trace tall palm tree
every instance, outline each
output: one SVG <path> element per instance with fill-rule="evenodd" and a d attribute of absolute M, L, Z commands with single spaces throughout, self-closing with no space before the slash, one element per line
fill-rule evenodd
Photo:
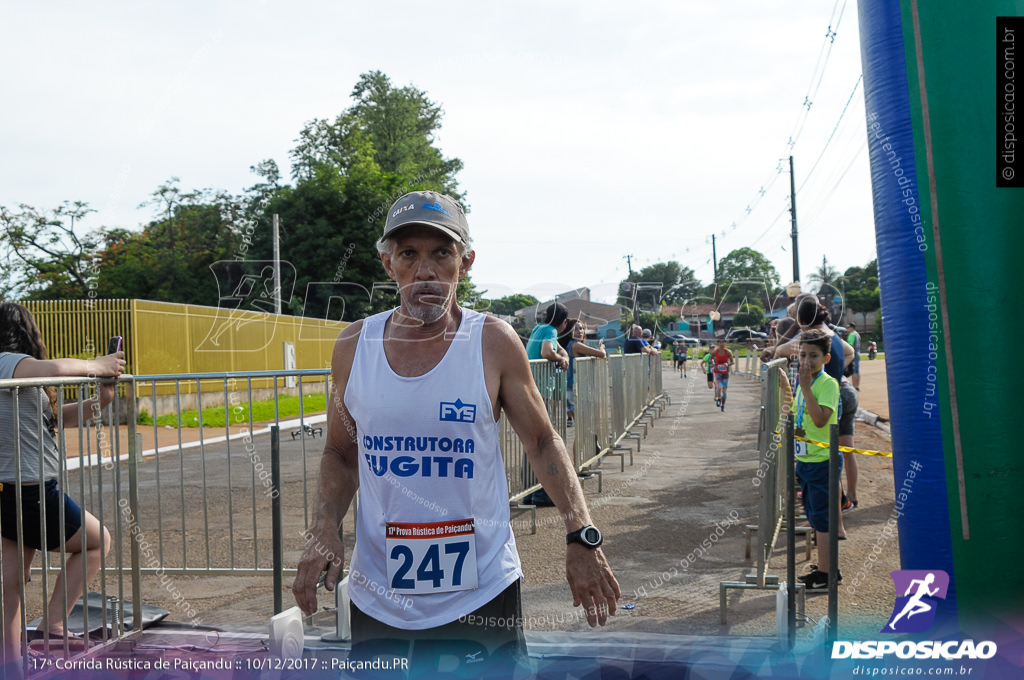
<path fill-rule="evenodd" d="M 819 290 L 822 286 L 833 285 L 839 280 L 840 276 L 839 271 L 834 267 L 828 264 L 827 257 L 823 255 L 821 266 L 808 276 L 808 280 L 820 282 Z"/>

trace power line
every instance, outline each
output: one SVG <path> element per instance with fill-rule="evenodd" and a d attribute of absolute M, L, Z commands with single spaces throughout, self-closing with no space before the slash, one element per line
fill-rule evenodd
<path fill-rule="evenodd" d="M 838 16 L 833 29 L 833 21 L 836 17 L 836 10 L 839 5 L 839 0 L 835 0 L 828 26 L 811 78 L 802 106 L 804 110 L 800 113 L 787 143 L 787 151 L 784 155 L 789 155 L 800 137 L 809 115 L 813 100 L 822 84 L 830 57 L 832 48 L 844 15 L 847 0 L 843 0 Z M 742 225 L 772 187 L 779 176 L 784 171 L 780 161 L 771 177 L 762 184 L 752 199 L 747 204 L 742 215 L 730 225 L 732 232 Z M 772 223 L 774 225 L 780 218 L 776 218 Z M 825 54 L 823 62 L 821 54 Z"/>
<path fill-rule="evenodd" d="M 818 165 L 828 148 L 839 126 L 843 119 L 864 75 L 862 73 L 858 78 L 850 95 L 829 137 L 807 175 L 797 191 L 798 194 L 813 174 Z"/>

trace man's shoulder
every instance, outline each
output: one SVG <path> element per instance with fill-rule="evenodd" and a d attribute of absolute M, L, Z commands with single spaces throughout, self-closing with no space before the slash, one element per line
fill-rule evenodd
<path fill-rule="evenodd" d="M 483 326 L 482 335 L 485 342 L 485 349 L 489 346 L 496 343 L 500 345 L 507 342 L 522 347 L 522 341 L 517 332 L 513 329 L 511 325 L 495 316 L 491 315 L 485 315 L 483 321 Z M 531 336 L 537 331 L 536 326 Z"/>
<path fill-rule="evenodd" d="M 339 334 L 336 341 L 337 342 L 351 341 L 358 338 L 362 331 L 366 319 L 361 319 L 351 323 L 343 329 Z"/>
<path fill-rule="evenodd" d="M 356 348 L 366 319 L 360 319 L 345 327 L 339 334 L 336 340 L 332 353 L 332 370 L 336 371 L 341 369 L 344 365 L 346 372 L 351 365 L 354 359 Z"/>

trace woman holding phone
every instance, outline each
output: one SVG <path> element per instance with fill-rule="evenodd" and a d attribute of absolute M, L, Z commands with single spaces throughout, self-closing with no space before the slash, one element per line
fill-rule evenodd
<path fill-rule="evenodd" d="M 62 458 L 57 443 L 57 401 L 54 387 L 26 387 L 19 390 L 18 423 L 14 422 L 14 395 L 12 389 L 0 389 L 0 430 L 20 438 L 21 462 L 21 480 L 16 477 L 14 437 L 4 437 L 0 442 L 0 547 L 2 551 L 3 616 L 3 662 L 9 664 L 20 659 L 20 572 L 24 570 L 26 581 L 36 550 L 59 551 L 62 544 L 67 556 L 65 574 L 57 576 L 48 606 L 48 628 L 39 635 L 62 639 L 71 636 L 63 628 L 63 620 L 82 594 L 85 584 L 97 574 L 102 558 L 110 548 L 110 534 L 93 515 L 83 510 L 57 487 Z M 28 309 L 16 303 L 4 302 L 0 304 L 0 379 L 50 377 L 119 377 L 125 365 L 122 351 L 89 360 L 71 359 L 49 359 L 37 325 Z M 101 384 L 97 396 L 82 402 L 83 414 L 92 414 L 113 401 L 114 384 Z M 75 427 L 80 423 L 78 402 L 64 405 L 62 415 L 64 427 Z M 24 553 L 18 551 L 18 512 L 16 491 L 20 483 Z M 40 496 L 46 496 L 46 535 L 41 537 Z M 64 612 L 61 594 L 66 584 L 68 610 Z M 60 526 L 60 504 L 64 506 L 64 527 Z M 45 481 L 40 489 L 40 477 Z"/>

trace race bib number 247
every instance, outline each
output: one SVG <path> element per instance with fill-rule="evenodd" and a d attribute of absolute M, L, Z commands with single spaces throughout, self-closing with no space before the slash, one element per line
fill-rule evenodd
<path fill-rule="evenodd" d="M 478 584 L 475 544 L 474 519 L 469 519 L 427 523 L 386 523 L 387 574 L 391 589 L 399 593 L 414 594 L 424 594 L 474 589 Z"/>

